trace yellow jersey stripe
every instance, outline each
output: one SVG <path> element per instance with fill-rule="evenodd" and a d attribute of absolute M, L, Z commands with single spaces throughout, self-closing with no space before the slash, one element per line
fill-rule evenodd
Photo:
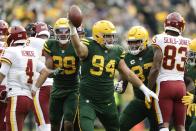
<path fill-rule="evenodd" d="M 35 111 L 38 118 L 39 124 L 42 125 L 45 123 L 44 120 L 43 116 L 42 111 L 40 108 L 39 100 L 38 96 L 39 98 L 39 90 L 36 94 L 36 95 L 33 99 L 34 104 L 35 108 Z"/>
<path fill-rule="evenodd" d="M 90 41 L 84 38 L 85 39 L 81 39 L 83 40 L 81 41 L 88 42 Z"/>
<path fill-rule="evenodd" d="M 89 45 L 89 43 L 85 41 L 82 41 L 83 44 L 88 45 Z"/>
<path fill-rule="evenodd" d="M 3 56 L 0 60 L 2 62 L 8 63 L 8 64 L 12 65 L 12 62 L 8 59 L 4 57 Z"/>
<path fill-rule="evenodd" d="M 47 48 L 44 46 L 44 50 L 48 53 L 51 53 L 51 51 Z"/>
<path fill-rule="evenodd" d="M 120 56 L 120 58 L 124 58 L 126 53 L 125 52 L 124 50 Z"/>
<path fill-rule="evenodd" d="M 47 49 L 48 47 L 47 43 L 44 43 L 44 45 Z"/>

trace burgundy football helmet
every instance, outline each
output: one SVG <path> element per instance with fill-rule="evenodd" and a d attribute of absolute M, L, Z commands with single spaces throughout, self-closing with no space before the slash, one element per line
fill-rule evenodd
<path fill-rule="evenodd" d="M 170 13 L 166 18 L 164 24 L 165 31 L 167 30 L 171 30 L 179 33 L 180 35 L 183 31 L 185 26 L 185 22 L 183 17 L 178 13 L 176 12 L 172 12 L 174 13 Z"/>
<path fill-rule="evenodd" d="M 47 24 L 43 22 L 36 22 L 35 25 L 35 38 L 36 36 L 45 35 L 49 38 L 50 36 L 49 30 Z"/>
<path fill-rule="evenodd" d="M 35 23 L 29 23 L 25 28 L 29 37 L 37 37 L 43 35 L 47 36 L 48 39 L 50 36 L 49 28 L 48 27 L 46 23 L 42 22 L 37 22 Z"/>
<path fill-rule="evenodd" d="M 9 28 L 9 33 L 7 41 L 8 46 L 14 46 L 18 45 L 18 43 L 22 44 L 26 42 L 27 36 L 27 34 L 25 28 L 21 26 L 13 26 Z"/>

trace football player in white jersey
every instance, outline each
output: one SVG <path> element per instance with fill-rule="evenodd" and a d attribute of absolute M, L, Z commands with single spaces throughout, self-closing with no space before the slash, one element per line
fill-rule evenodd
<path fill-rule="evenodd" d="M 6 89 L 5 84 L 5 80 L 1 83 L 0 88 L 0 115 L 1 113 L 0 118 L 0 131 L 5 131 L 6 129 L 5 117 L 6 105 L 5 101 L 7 92 Z M 3 20 L 0 20 L 0 57 L 1 55 L 1 54 L 6 46 L 6 41 L 8 33 L 8 27 L 9 27 L 7 22 Z"/>
<path fill-rule="evenodd" d="M 185 22 L 182 16 L 178 12 L 173 12 L 168 15 L 166 19 L 164 24 L 164 28 L 165 32 L 161 34 L 156 35 L 153 39 L 153 44 L 155 52 L 154 54 L 153 63 L 149 76 L 149 87 L 155 86 L 155 83 L 157 83 L 157 93 L 159 96 L 159 102 L 155 102 L 158 108 L 156 110 L 159 117 L 160 123 L 163 123 L 161 131 L 168 131 L 168 128 L 171 117 L 173 116 L 173 120 L 176 131 L 184 131 L 185 129 L 184 124 L 185 126 L 185 121 L 186 109 L 181 100 L 186 93 L 186 87 L 184 81 L 184 64 L 185 66 L 187 48 L 190 41 L 189 39 L 182 36 L 181 35 L 184 29 Z"/>
<path fill-rule="evenodd" d="M 2 82 L 5 77 L 7 77 L 7 83 L 8 93 L 7 97 L 6 120 L 6 131 L 22 131 L 23 125 L 25 118 L 30 111 L 33 110 L 33 103 L 32 96 L 35 96 L 36 92 L 38 89 L 44 82 L 49 74 L 48 70 L 43 63 L 39 60 L 39 56 L 36 50 L 30 46 L 26 46 L 26 42 L 27 36 L 25 29 L 21 26 L 14 26 L 9 29 L 9 33 L 7 41 L 8 46 L 15 46 L 6 48 L 1 58 L 0 79 L 0 83 Z M 35 83 L 35 79 L 36 80 L 35 72 L 39 72 L 40 73 L 39 77 Z"/>
<path fill-rule="evenodd" d="M 51 127 L 49 117 L 49 102 L 50 90 L 52 86 L 53 80 L 52 78 L 47 78 L 47 79 L 42 86 L 37 92 L 34 98 L 35 115 L 36 121 L 38 125 L 38 131 L 50 131 L 51 129 Z M 46 23 L 41 22 L 37 22 L 35 23 L 31 23 L 26 29 L 28 33 L 31 37 L 28 38 L 29 44 L 29 45 L 37 50 L 39 57 L 40 60 L 44 63 L 45 63 L 45 58 L 42 53 L 43 47 L 45 43 L 46 40 L 49 39 L 50 35 L 49 30 Z"/>

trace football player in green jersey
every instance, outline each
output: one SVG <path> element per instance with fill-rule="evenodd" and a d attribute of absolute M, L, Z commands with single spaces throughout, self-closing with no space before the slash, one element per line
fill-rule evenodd
<path fill-rule="evenodd" d="M 189 45 L 189 50 L 187 54 L 188 58 L 186 68 L 187 68 L 187 72 L 185 72 L 185 79 L 186 77 L 185 81 L 186 85 L 189 90 L 194 89 L 194 93 L 193 94 L 188 92 L 187 91 L 187 95 L 182 98 L 182 102 L 186 105 L 188 106 L 187 111 L 187 115 L 192 116 L 193 114 L 192 122 L 189 129 L 186 129 L 190 131 L 195 131 L 196 129 L 196 96 L 195 92 L 196 82 L 196 74 L 195 76 L 196 72 L 196 39 L 193 39 Z M 195 114 L 192 113 L 195 112 Z"/>
<path fill-rule="evenodd" d="M 118 69 L 121 74 L 130 82 L 135 86 L 141 89 L 150 102 L 150 96 L 154 97 L 158 99 L 156 94 L 147 88 L 142 82 L 127 66 L 124 61 L 124 57 L 125 55 L 123 49 L 119 46 L 113 44 L 115 40 L 116 30 L 115 26 L 109 21 L 105 20 L 102 20 L 95 23 L 92 28 L 92 32 L 93 38 L 89 38 L 85 39 L 81 42 L 80 41 L 75 27 L 70 23 L 70 34 L 73 46 L 77 54 L 81 60 L 81 78 L 79 91 L 80 95 L 79 100 L 79 122 L 81 130 L 86 131 L 94 131 L 94 121 L 97 116 L 107 131 L 119 131 L 119 120 L 118 113 L 116 105 L 114 101 L 114 84 L 113 84 L 115 69 Z"/>
<path fill-rule="evenodd" d="M 130 69 L 137 75 L 144 84 L 147 84 L 148 80 L 148 76 L 150 69 L 152 65 L 153 57 L 154 56 L 153 49 L 150 45 L 148 46 L 149 35 L 148 32 L 144 27 L 140 26 L 135 26 L 131 28 L 130 28 L 128 32 L 127 38 L 128 52 L 125 57 L 125 62 Z M 120 117 L 120 130 L 123 131 L 128 131 L 134 126 L 139 123 L 147 117 L 150 123 L 150 131 L 157 131 L 158 129 L 158 124 L 156 116 L 155 110 L 151 104 L 146 101 L 144 95 L 141 90 L 137 89 L 139 88 L 133 87 L 135 97 L 128 105 L 122 113 Z M 118 83 L 115 86 L 116 91 L 119 93 L 123 93 L 125 90 L 128 83 L 128 81 L 123 81 L 120 79 Z"/>
<path fill-rule="evenodd" d="M 55 76 L 50 98 L 50 106 L 49 108 L 52 131 L 59 131 L 60 125 L 63 116 L 64 122 L 63 121 L 64 129 L 66 131 L 72 131 L 73 129 L 73 124 L 75 120 L 76 116 L 77 109 L 79 80 L 78 73 L 79 75 L 79 58 L 76 54 L 70 40 L 70 34 L 68 20 L 67 18 L 60 18 L 55 22 L 54 29 L 56 39 L 50 40 L 49 40 L 45 43 L 44 48 L 46 59 L 46 64 L 48 68 L 53 69 L 60 68 L 64 70 L 62 73 Z"/>

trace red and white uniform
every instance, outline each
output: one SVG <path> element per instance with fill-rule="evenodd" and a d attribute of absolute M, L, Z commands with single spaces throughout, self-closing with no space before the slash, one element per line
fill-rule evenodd
<path fill-rule="evenodd" d="M 0 131 L 5 131 L 6 129 L 5 116 L 6 106 L 7 104 L 3 102 L 0 101 L 0 115 L 1 113 L 0 118 Z M 6 90 L 6 80 L 4 79 L 0 86 L 0 93 L 2 90 Z M 3 51 L 5 47 L 5 44 L 7 43 L 0 41 L 0 56 Z"/>
<path fill-rule="evenodd" d="M 26 116 L 33 108 L 33 102 L 31 92 L 31 88 L 33 84 L 35 84 L 36 77 L 35 77 L 34 73 L 36 72 L 40 72 L 45 66 L 40 60 L 39 62 L 39 58 L 38 54 L 34 48 L 27 46 L 18 46 L 16 47 L 10 47 L 6 48 L 3 54 L 1 59 L 2 65 L 0 72 L 6 76 L 7 78 L 8 98 L 7 102 L 6 115 L 6 125 L 7 131 L 22 131 L 24 120 Z"/>
<path fill-rule="evenodd" d="M 47 79 L 44 83 L 42 87 L 36 92 L 36 96 L 34 98 L 34 103 L 36 114 L 35 113 L 36 119 L 37 124 L 38 122 L 38 126 L 48 124 L 50 124 L 49 115 L 49 102 L 50 90 L 52 86 L 53 80 L 52 78 L 47 78 Z M 45 41 L 46 40 L 39 38 L 31 37 L 27 40 L 29 40 L 29 46 L 30 46 L 36 49 L 37 53 L 38 51 L 39 58 L 44 64 L 45 62 L 45 57 L 43 55 L 43 48 Z M 46 130 L 46 129 L 47 128 L 43 129 Z"/>
<path fill-rule="evenodd" d="M 159 102 L 156 102 L 156 110 L 158 115 L 158 119 L 160 123 L 165 122 L 169 123 L 171 118 L 171 116 L 173 116 L 174 124 L 177 125 L 184 125 L 185 119 L 186 110 L 184 105 L 183 105 L 181 101 L 182 97 L 186 94 L 186 89 L 184 81 L 184 64 L 185 66 L 187 48 L 190 40 L 181 36 L 172 36 L 164 33 L 162 34 L 156 35 L 153 39 L 153 45 L 157 46 L 158 47 L 162 50 L 163 58 L 161 65 L 161 68 L 157 79 L 157 83 L 158 89 L 157 89 L 159 97 Z"/>

